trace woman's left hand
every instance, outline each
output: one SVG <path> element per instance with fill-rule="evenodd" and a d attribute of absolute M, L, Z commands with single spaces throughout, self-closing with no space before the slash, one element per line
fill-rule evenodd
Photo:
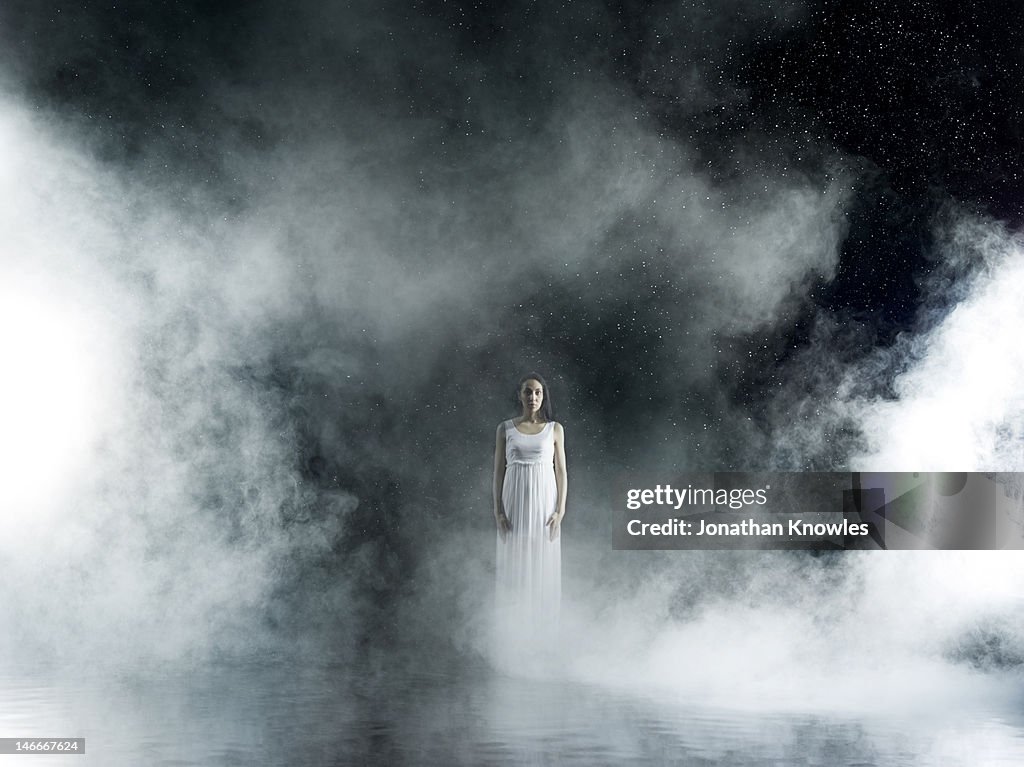
<path fill-rule="evenodd" d="M 554 541 L 558 535 L 562 516 L 558 512 L 554 512 L 549 518 L 545 524 L 549 529 L 549 541 Z"/>

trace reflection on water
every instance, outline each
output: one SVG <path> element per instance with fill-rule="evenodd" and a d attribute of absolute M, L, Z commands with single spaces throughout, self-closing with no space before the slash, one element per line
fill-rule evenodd
<path fill-rule="evenodd" d="M 1024 722 L 1012 712 L 952 712 L 940 721 L 870 717 L 764 714 L 686 706 L 577 683 L 518 679 L 486 673 L 361 675 L 341 666 L 221 666 L 195 673 L 151 674 L 141 678 L 57 677 L 45 674 L 8 673 L 0 677 L 0 737 L 86 737 L 87 754 L 76 756 L 0 756 L 0 764 L 43 766 L 195 765 L 500 764 L 613 764 L 617 763 L 711 765 L 976 765 L 1024 763 Z"/>

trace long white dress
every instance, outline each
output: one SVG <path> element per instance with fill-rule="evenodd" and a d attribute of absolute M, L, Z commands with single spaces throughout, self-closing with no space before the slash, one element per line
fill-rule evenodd
<path fill-rule="evenodd" d="M 504 421 L 506 452 L 506 467 L 502 492 L 502 505 L 512 527 L 504 542 L 498 533 L 497 544 L 496 591 L 499 623 L 498 628 L 503 645 L 530 645 L 531 640 L 550 640 L 557 630 L 561 593 L 560 536 L 551 541 L 546 522 L 557 509 L 557 488 L 554 471 L 554 422 L 548 422 L 538 434 L 525 434 L 517 429 L 512 420 Z"/>

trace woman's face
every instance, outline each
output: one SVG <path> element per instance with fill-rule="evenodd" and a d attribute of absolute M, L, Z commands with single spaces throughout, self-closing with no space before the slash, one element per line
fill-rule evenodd
<path fill-rule="evenodd" d="M 537 381 L 533 379 L 528 379 L 522 383 L 520 390 L 520 400 L 526 414 L 533 414 L 538 412 L 542 404 L 544 395 L 542 385 Z"/>

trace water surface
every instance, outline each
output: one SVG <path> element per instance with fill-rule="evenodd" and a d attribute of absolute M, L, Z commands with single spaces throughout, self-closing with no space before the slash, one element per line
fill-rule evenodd
<path fill-rule="evenodd" d="M 130 766 L 253 765 L 443 764 L 534 765 L 561 764 L 811 765 L 861 767 L 872 765 L 1024 765 L 1024 720 L 1012 710 L 983 710 L 924 717 L 863 714 L 774 713 L 699 706 L 668 698 L 577 682 L 524 679 L 475 670 L 362 673 L 352 666 L 275 664 L 224 665 L 188 672 L 106 675 L 86 670 L 76 676 L 21 669 L 0 676 L 0 737 L 86 737 L 86 755 L 25 755 L 0 757 L 0 765 Z"/>

